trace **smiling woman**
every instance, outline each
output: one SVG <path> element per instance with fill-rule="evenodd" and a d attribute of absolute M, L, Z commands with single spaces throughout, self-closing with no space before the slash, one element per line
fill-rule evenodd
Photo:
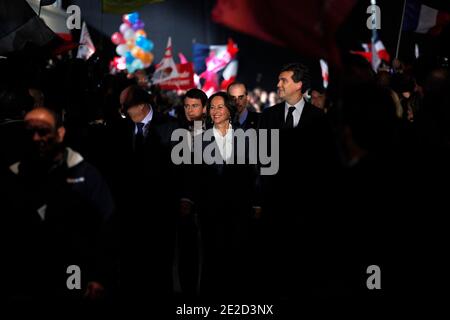
<path fill-rule="evenodd" d="M 225 92 L 218 92 L 210 97 L 208 101 L 207 110 L 211 120 L 215 128 L 219 130 L 225 135 L 228 126 L 234 117 L 236 113 L 236 107 L 234 103 Z"/>

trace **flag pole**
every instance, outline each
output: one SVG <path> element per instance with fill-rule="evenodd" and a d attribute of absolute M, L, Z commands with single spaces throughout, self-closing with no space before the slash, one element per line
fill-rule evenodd
<path fill-rule="evenodd" d="M 398 59 L 399 52 L 400 46 L 401 37 L 403 26 L 404 17 L 405 13 L 406 5 L 407 0 L 404 0 L 403 5 L 401 21 L 400 26 L 398 38 L 397 43 L 395 59 Z"/>
<path fill-rule="evenodd" d="M 41 0 L 39 2 L 39 3 L 38 17 L 40 17 L 41 9 L 42 5 L 41 4 Z"/>
<path fill-rule="evenodd" d="M 378 56 L 378 55 L 375 44 L 376 43 L 377 35 L 377 31 L 376 27 L 374 28 L 372 28 L 371 45 L 371 50 L 372 56 L 371 60 L 372 68 L 373 68 L 375 72 L 377 72 L 376 67 L 377 67 L 377 63 L 376 63 Z M 371 5 L 376 5 L 376 0 L 371 0 Z M 375 20 L 375 27 L 377 24 L 376 18 L 376 14 L 374 18 Z"/>

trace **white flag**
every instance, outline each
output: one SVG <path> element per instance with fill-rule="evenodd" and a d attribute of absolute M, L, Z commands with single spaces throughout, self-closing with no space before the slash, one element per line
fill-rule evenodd
<path fill-rule="evenodd" d="M 322 59 L 320 59 L 320 63 L 322 76 L 323 82 L 323 87 L 326 89 L 328 87 L 329 77 L 329 70 L 328 65 L 326 61 Z"/>
<path fill-rule="evenodd" d="M 94 54 L 96 50 L 94 45 L 89 34 L 86 23 L 84 22 L 83 21 L 80 39 L 80 44 L 78 49 L 77 58 L 87 60 Z"/>
<path fill-rule="evenodd" d="M 164 82 L 171 79 L 179 77 L 179 74 L 175 62 L 173 58 L 172 50 L 171 37 L 169 37 L 167 45 L 164 56 L 160 63 L 155 67 L 155 71 L 153 75 L 152 80 L 153 84 L 158 84 Z"/>

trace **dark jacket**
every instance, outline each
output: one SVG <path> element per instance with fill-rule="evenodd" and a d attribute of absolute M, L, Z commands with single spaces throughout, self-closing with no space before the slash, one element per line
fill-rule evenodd
<path fill-rule="evenodd" d="M 45 172 L 35 167 L 35 164 L 25 161 L 12 164 L 6 181 L 9 185 L 8 192 L 8 202 L 6 206 L 13 216 L 9 221 L 12 242 L 11 258 L 10 262 L 14 265 L 12 272 L 14 278 L 13 289 L 18 288 L 21 294 L 35 296 L 50 294 L 65 295 L 71 293 L 66 287 L 67 269 L 70 265 L 78 265 L 82 273 L 82 288 L 86 288 L 85 284 L 89 281 L 96 281 L 104 284 L 114 271 L 114 265 L 107 265 L 107 248 L 111 243 L 109 228 L 114 209 L 113 201 L 108 187 L 96 169 L 84 160 L 81 155 L 67 147 L 63 160 Z M 31 266 L 34 271 L 26 270 Z"/>

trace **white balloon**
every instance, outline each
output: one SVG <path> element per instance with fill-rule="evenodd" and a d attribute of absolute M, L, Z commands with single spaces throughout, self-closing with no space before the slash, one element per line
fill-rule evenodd
<path fill-rule="evenodd" d="M 125 56 L 125 55 L 128 50 L 128 48 L 126 44 L 120 44 L 122 45 L 118 45 L 116 49 L 116 53 L 121 56 Z"/>
<path fill-rule="evenodd" d="M 131 67 L 136 70 L 143 69 L 144 67 L 144 66 L 143 62 L 139 59 L 136 59 L 132 62 Z"/>
<path fill-rule="evenodd" d="M 129 40 L 135 37 L 135 31 L 131 29 L 127 29 L 129 30 L 126 30 L 124 34 L 124 38 L 125 40 Z"/>
<path fill-rule="evenodd" d="M 129 28 L 130 30 L 130 26 L 128 24 L 124 23 L 121 24 L 119 29 L 122 34 L 124 34 Z"/>

